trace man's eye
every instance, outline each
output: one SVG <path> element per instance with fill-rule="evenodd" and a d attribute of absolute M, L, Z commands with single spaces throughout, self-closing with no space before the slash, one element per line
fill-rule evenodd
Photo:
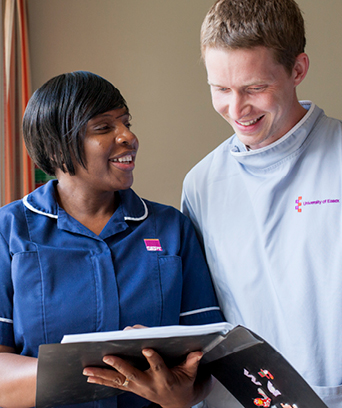
<path fill-rule="evenodd" d="M 254 86 L 256 87 L 252 87 L 248 89 L 253 92 L 253 91 L 256 92 L 261 91 L 265 89 L 265 86 Z"/>
<path fill-rule="evenodd" d="M 129 122 L 124 125 L 129 129 L 131 128 L 132 124 Z"/>

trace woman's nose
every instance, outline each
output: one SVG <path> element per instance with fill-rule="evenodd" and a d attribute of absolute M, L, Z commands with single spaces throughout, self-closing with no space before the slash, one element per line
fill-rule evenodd
<path fill-rule="evenodd" d="M 117 143 L 122 144 L 123 144 L 136 148 L 138 147 L 138 140 L 134 133 L 127 127 L 124 125 L 120 128 L 119 134 L 116 138 Z"/>

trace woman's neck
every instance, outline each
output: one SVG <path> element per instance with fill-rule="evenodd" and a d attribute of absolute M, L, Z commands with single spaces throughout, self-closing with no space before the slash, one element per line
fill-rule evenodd
<path fill-rule="evenodd" d="M 56 184 L 56 197 L 59 205 L 70 215 L 78 221 L 96 234 L 99 235 L 117 208 L 119 199 L 118 194 L 113 191 L 105 192 L 93 191 L 89 188 L 85 189 L 63 178 Z"/>

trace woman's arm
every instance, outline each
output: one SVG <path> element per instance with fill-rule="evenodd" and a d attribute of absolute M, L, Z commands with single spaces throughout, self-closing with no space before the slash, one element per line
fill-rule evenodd
<path fill-rule="evenodd" d="M 14 349 L 10 347 L 0 345 L 0 406 L 4 408 L 10 408 L 14 407 L 19 408 L 35 407 L 36 391 L 37 358 L 22 356 L 14 353 Z"/>

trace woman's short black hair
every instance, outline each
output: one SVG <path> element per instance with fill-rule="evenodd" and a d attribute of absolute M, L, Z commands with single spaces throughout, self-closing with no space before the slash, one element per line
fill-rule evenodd
<path fill-rule="evenodd" d="M 103 78 L 90 72 L 82 71 L 78 71 L 60 75 L 51 79 L 34 92 L 28 103 L 23 119 L 23 135 L 28 153 L 37 166 L 50 175 L 55 175 L 56 169 L 60 169 L 64 172 L 68 172 L 71 176 L 75 174 L 74 161 L 86 168 L 84 153 L 84 139 L 87 122 L 95 116 L 108 111 L 125 107 L 128 111 L 127 105 L 119 90 Z"/>

